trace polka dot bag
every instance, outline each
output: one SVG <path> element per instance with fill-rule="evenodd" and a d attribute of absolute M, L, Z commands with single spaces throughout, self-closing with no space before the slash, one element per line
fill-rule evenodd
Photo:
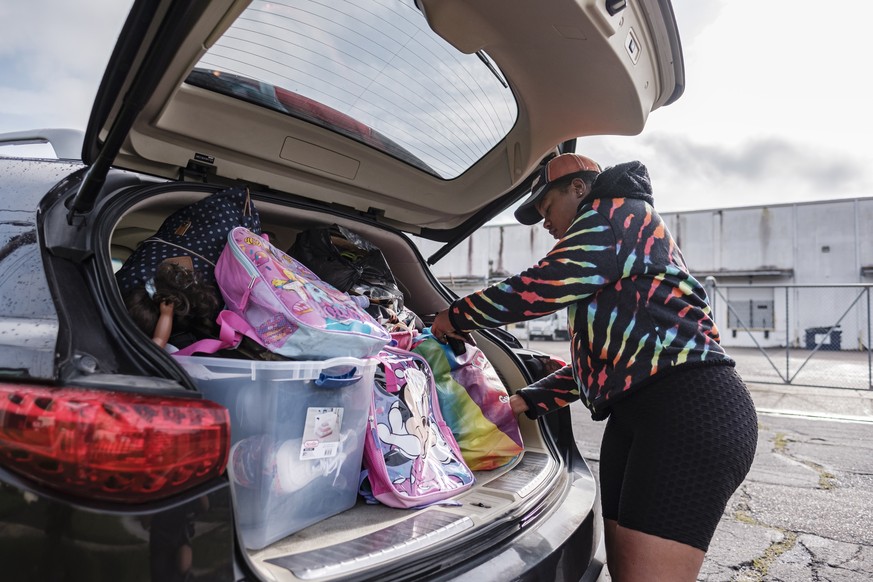
<path fill-rule="evenodd" d="M 260 217 L 250 198 L 248 189 L 244 187 L 232 187 L 215 193 L 178 210 L 169 216 L 154 235 L 142 241 L 116 274 L 116 279 L 123 296 L 152 279 L 161 263 L 169 259 L 179 262 L 201 274 L 205 281 L 215 284 L 214 270 L 215 265 L 227 241 L 228 233 L 237 226 L 243 226 L 256 233 L 261 233 Z"/>

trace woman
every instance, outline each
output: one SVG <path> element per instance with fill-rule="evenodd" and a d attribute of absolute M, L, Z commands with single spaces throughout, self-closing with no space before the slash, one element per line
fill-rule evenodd
<path fill-rule="evenodd" d="M 690 275 L 680 251 L 654 207 L 648 170 L 639 161 L 620 164 L 602 171 L 596 162 L 578 154 L 563 154 L 549 160 L 533 183 L 531 196 L 514 213 L 523 225 L 540 222 L 558 242 L 538 264 L 504 281 L 460 299 L 436 316 L 431 329 L 435 337 L 462 339 L 467 332 L 527 320 L 569 308 L 572 364 L 515 393 L 510 400 L 514 411 L 535 419 L 581 398 L 596 420 L 608 419 L 601 446 L 600 479 L 609 573 L 616 582 L 695 581 L 725 506 L 750 469 L 757 441 L 757 418 L 750 395 L 721 346 L 703 287 Z"/>

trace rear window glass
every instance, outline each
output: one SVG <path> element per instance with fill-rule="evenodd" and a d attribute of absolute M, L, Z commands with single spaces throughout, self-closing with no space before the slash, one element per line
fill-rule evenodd
<path fill-rule="evenodd" d="M 188 79 L 188 83 L 245 99 L 329 128 L 445 179 L 459 176 L 504 138 L 517 119 L 517 105 L 498 68 L 484 53 L 462 55 L 433 32 L 411 0 L 355 0 L 344 2 L 289 1 L 281 2 L 255 0 L 203 58 Z"/>

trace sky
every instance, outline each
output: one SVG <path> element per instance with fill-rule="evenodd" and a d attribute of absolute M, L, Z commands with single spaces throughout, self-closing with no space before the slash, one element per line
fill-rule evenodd
<path fill-rule="evenodd" d="M 864 26 L 873 18 L 873 4 L 866 0 L 848 0 L 838 3 L 804 0 L 673 0 L 685 61 L 686 89 L 679 101 L 652 112 L 641 135 L 580 138 L 576 149 L 606 166 L 630 160 L 640 160 L 648 167 L 653 183 L 656 209 L 666 212 L 763 205 L 873 196 L 873 149 L 867 144 L 873 134 L 873 115 L 866 90 L 870 54 Z M 85 128 L 97 87 L 130 5 L 131 0 L 0 0 L 0 132 L 49 127 Z"/>

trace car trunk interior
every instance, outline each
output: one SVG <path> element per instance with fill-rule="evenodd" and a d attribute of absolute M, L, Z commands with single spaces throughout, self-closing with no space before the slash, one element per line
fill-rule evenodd
<path fill-rule="evenodd" d="M 516 462 L 500 469 L 476 472 L 475 486 L 454 498 L 455 503 L 418 510 L 366 504 L 360 496 L 354 507 L 294 533 L 259 550 L 248 550 L 246 554 L 253 566 L 277 580 L 314 579 L 341 577 L 357 569 L 389 563 L 412 551 L 448 551 L 461 552 L 483 526 L 494 532 L 529 513 L 548 507 L 547 496 L 564 489 L 560 479 L 567 479 L 561 461 L 544 439 L 538 424 L 521 417 L 525 452 Z M 411 241 L 400 233 L 355 218 L 287 204 L 278 199 L 252 192 L 252 196 L 261 218 L 262 229 L 269 233 L 271 242 L 280 249 L 289 249 L 299 231 L 338 224 L 353 231 L 381 249 L 403 293 L 406 306 L 421 317 L 447 307 L 448 302 Z M 126 210 L 116 224 L 109 242 L 111 258 L 123 261 L 141 241 L 153 234 L 172 212 L 205 196 L 206 192 L 193 190 L 180 183 L 178 188 L 144 186 L 141 193 L 126 193 L 126 200 L 139 199 Z M 511 392 L 529 383 L 510 349 L 488 333 L 475 333 L 475 339 Z M 149 339 L 141 333 L 143 343 Z M 146 196 L 153 189 L 156 195 Z"/>

